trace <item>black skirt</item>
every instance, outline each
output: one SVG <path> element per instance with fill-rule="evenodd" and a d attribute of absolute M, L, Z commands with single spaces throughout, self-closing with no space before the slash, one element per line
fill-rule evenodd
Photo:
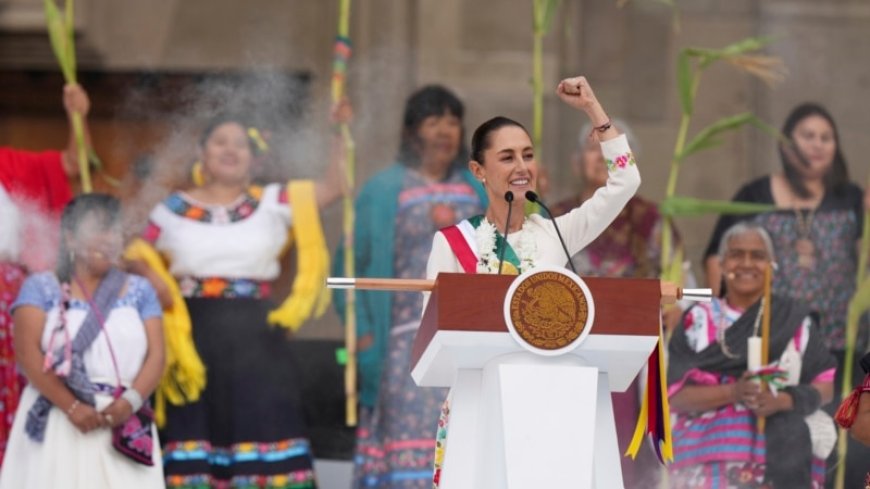
<path fill-rule="evenodd" d="M 181 406 L 167 405 L 167 423 L 162 435 L 167 488 L 228 487 L 316 487 L 312 466 L 312 457 L 301 408 L 299 370 L 292 353 L 286 329 L 267 325 L 266 318 L 272 303 L 259 299 L 219 299 L 187 298 L 196 348 L 207 369 L 207 385 L 198 401 Z"/>

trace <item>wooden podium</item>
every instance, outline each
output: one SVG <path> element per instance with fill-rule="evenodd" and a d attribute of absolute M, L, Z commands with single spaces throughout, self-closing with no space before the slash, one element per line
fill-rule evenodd
<path fill-rule="evenodd" d="M 660 280 L 595 278 L 583 279 L 594 302 L 594 316 L 588 336 L 574 350 L 557 356 L 543 356 L 526 350 L 510 335 L 503 310 L 506 294 L 516 276 L 441 273 L 434 284 L 411 355 L 412 375 L 417 385 L 429 387 L 451 387 L 449 425 L 440 482 L 441 489 L 505 489 L 570 488 L 623 489 L 623 484 L 610 391 L 624 392 L 647 361 L 659 338 L 662 289 Z"/>
<path fill-rule="evenodd" d="M 570 346 L 545 353 L 526 346 L 508 325 L 507 295 L 525 275 L 539 273 L 538 268 L 521 276 L 441 273 L 436 280 L 358 278 L 328 278 L 328 287 L 379 290 L 431 291 L 412 350 L 411 375 L 418 385 L 426 387 L 450 387 L 448 432 L 440 482 L 441 489 L 624 489 L 610 392 L 624 392 L 646 363 L 660 337 L 660 304 L 683 299 L 710 300 L 711 289 L 680 290 L 671 284 L 653 279 L 580 278 L 562 269 L 549 270 L 575 279 L 590 308 L 584 331 Z"/>

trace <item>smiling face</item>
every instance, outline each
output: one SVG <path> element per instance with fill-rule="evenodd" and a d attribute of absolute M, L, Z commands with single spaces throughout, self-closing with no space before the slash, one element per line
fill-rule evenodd
<path fill-rule="evenodd" d="M 478 180 L 484 180 L 488 196 L 491 202 L 499 202 L 503 201 L 505 193 L 509 190 L 513 192 L 516 202 L 523 202 L 525 198 L 525 191 L 536 189 L 538 170 L 530 137 L 523 128 L 509 124 L 492 132 L 488 136 L 488 143 L 482 154 L 483 161 L 471 161 L 470 169 Z"/>
<path fill-rule="evenodd" d="M 722 259 L 722 264 L 728 295 L 733 293 L 745 296 L 760 295 L 763 291 L 765 270 L 770 265 L 771 257 L 763 239 L 757 232 L 748 231 L 733 236 L 728 240 L 726 249 Z"/>
<path fill-rule="evenodd" d="M 203 169 L 207 174 L 209 178 L 215 181 L 228 184 L 237 184 L 246 182 L 249 177 L 249 173 L 252 161 L 252 152 L 249 139 L 243 126 L 235 122 L 226 122 L 214 128 L 201 148 L 201 157 L 203 164 Z"/>
<path fill-rule="evenodd" d="M 790 136 L 808 164 L 808 166 L 799 163 L 795 166 L 801 176 L 808 179 L 816 179 L 824 177 L 832 167 L 837 147 L 834 129 L 827 119 L 817 114 L 813 114 L 806 117 L 798 122 Z"/>

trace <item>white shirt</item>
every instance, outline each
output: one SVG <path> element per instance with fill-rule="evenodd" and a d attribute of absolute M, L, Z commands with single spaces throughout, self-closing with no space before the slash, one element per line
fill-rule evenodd
<path fill-rule="evenodd" d="M 576 254 L 601 234 L 618 215 L 640 186 L 641 181 L 639 172 L 633 158 L 628 158 L 622 166 L 614 164 L 609 166 L 609 176 L 605 186 L 598 189 L 591 198 L 567 214 L 556 218 L 570 255 Z M 535 249 L 533 260 L 534 266 L 564 266 L 567 262 L 567 258 L 561 246 L 552 221 L 539 215 L 531 215 L 523 231 L 515 232 L 508 235 L 508 241 L 515 250 L 518 246 L 523 233 L 530 232 L 534 235 Z M 463 268 L 453 253 L 443 233 L 439 232 L 434 236 L 432 249 L 427 267 L 427 278 L 434 279 L 440 272 L 463 273 Z M 631 152 L 624 134 L 616 138 L 601 143 L 603 154 L 606 161 L 614 162 L 623 157 L 630 156 Z"/>
<path fill-rule="evenodd" d="M 218 277 L 231 279 L 242 278 L 267 281 L 277 278 L 280 273 L 279 257 L 286 243 L 291 222 L 291 213 L 289 205 L 279 201 L 279 194 L 286 187 L 276 184 L 264 186 L 262 195 L 256 208 L 251 215 L 237 220 L 222 218 L 232 206 L 213 206 L 196 202 L 186 194 L 176 194 L 157 206 L 150 215 L 150 221 L 160 229 L 155 245 L 170 260 L 170 272 L 176 277 Z M 210 223 L 183 216 L 169 208 L 167 203 L 180 197 L 188 204 L 209 210 L 215 217 Z"/>

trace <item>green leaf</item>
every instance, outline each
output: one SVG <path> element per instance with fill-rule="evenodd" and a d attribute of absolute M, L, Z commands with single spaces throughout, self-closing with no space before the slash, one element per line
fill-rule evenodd
<path fill-rule="evenodd" d="M 57 6 L 53 0 L 44 0 L 44 7 L 46 18 L 46 24 L 51 45 L 65 79 L 68 82 L 75 82 L 74 48 L 70 47 L 71 37 L 67 33 L 66 23 Z"/>
<path fill-rule="evenodd" d="M 724 47 L 719 49 L 697 48 L 688 48 L 684 50 L 688 56 L 700 59 L 700 66 L 702 69 L 707 67 L 714 62 L 723 58 L 741 55 L 759 50 L 774 40 L 772 37 L 750 37 Z"/>
<path fill-rule="evenodd" d="M 554 15 L 557 10 L 561 0 L 533 0 L 533 9 L 534 31 L 536 34 L 543 35 L 547 34 L 551 28 Z"/>
<path fill-rule="evenodd" d="M 708 126 L 699 132 L 697 136 L 686 145 L 681 154 L 677 157 L 678 161 L 682 161 L 687 157 L 703 149 L 715 146 L 721 143 L 715 138 L 719 135 L 728 131 L 734 130 L 757 119 L 753 114 L 747 112 L 721 119 Z"/>
<path fill-rule="evenodd" d="M 670 216 L 697 216 L 709 214 L 753 214 L 772 211 L 777 208 L 773 205 L 731 201 L 711 200 L 706 200 L 689 197 L 673 196 L 665 199 L 661 206 L 661 211 L 663 215 Z"/>
<path fill-rule="evenodd" d="M 677 65 L 677 76 L 679 96 L 683 114 L 690 116 L 693 111 L 693 101 L 692 86 L 693 72 L 691 64 L 691 60 L 686 50 L 682 50 L 679 55 Z"/>

